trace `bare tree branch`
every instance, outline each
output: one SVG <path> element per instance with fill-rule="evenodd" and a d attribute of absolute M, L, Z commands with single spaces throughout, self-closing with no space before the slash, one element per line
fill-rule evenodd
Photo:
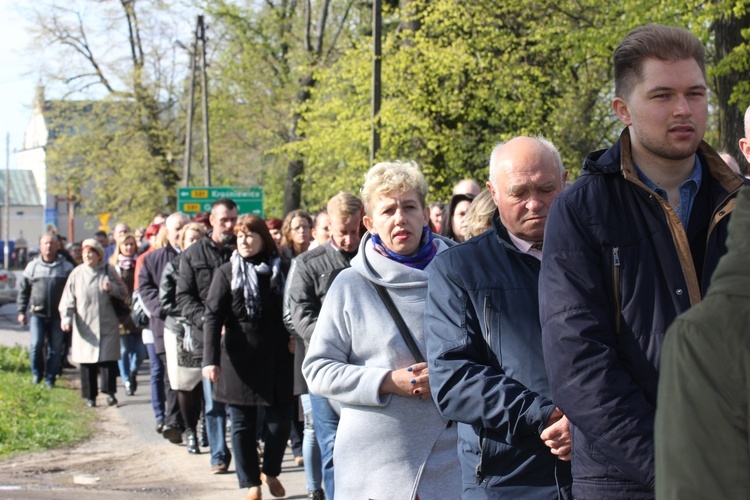
<path fill-rule="evenodd" d="M 304 50 L 309 53 L 312 51 L 311 44 L 311 34 L 312 24 L 311 20 L 312 14 L 312 9 L 311 0 L 306 0 L 305 18 L 304 27 Z"/>
<path fill-rule="evenodd" d="M 352 6 L 353 6 L 354 0 L 350 0 L 347 5 L 341 20 L 339 24 L 329 47 L 322 61 L 324 64 L 328 62 L 332 53 L 332 52 L 336 45 L 339 36 L 342 31 L 347 19 L 349 13 Z"/>
<path fill-rule="evenodd" d="M 316 45 L 315 50 L 316 60 L 320 59 L 322 52 L 323 41 L 324 37 L 328 14 L 330 4 L 330 0 L 323 0 L 321 7 L 320 15 L 318 25 Z"/>

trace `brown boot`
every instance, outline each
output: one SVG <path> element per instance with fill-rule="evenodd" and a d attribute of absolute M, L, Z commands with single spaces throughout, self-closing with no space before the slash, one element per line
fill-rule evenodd
<path fill-rule="evenodd" d="M 285 490 L 283 486 L 280 482 L 277 477 L 273 476 L 267 476 L 261 472 L 261 481 L 267 485 L 271 493 L 275 497 L 281 497 L 285 496 Z"/>

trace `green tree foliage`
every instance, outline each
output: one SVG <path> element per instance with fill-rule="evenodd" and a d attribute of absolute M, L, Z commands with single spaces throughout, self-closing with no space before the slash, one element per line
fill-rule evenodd
<path fill-rule="evenodd" d="M 298 128 L 300 121 L 299 109 L 305 105 L 316 82 L 313 72 L 330 65 L 339 55 L 343 47 L 349 47 L 361 21 L 361 13 L 352 0 L 326 0 L 310 1 L 282 0 L 259 2 L 222 0 L 207 2 L 205 7 L 213 19 L 213 29 L 218 33 L 216 59 L 212 63 L 213 76 L 210 105 L 213 155 L 217 179 L 231 180 L 238 184 L 264 186 L 267 216 L 281 216 L 290 209 L 300 207 L 314 209 L 319 207 L 300 197 L 304 161 L 296 149 L 286 147 L 301 140 Z"/>
<path fill-rule="evenodd" d="M 738 5 L 748 2 L 718 2 L 709 9 L 697 2 L 688 2 L 628 0 L 611 4 L 587 0 L 564 0 L 553 2 L 534 0 L 499 1 L 415 0 L 409 3 L 413 30 L 390 30 L 384 42 L 383 69 L 383 103 L 377 122 L 381 132 L 382 147 L 377 159 L 414 159 L 423 166 L 433 197 L 446 200 L 455 181 L 468 176 L 485 181 L 489 153 L 495 144 L 518 134 L 544 134 L 559 147 L 566 167 L 577 176 L 583 157 L 590 151 L 608 146 L 623 128 L 609 108 L 614 89 L 611 64 L 612 52 L 627 31 L 646 22 L 686 26 L 703 38 L 709 47 L 711 75 L 720 75 L 722 65 L 732 64 L 733 71 L 748 64 L 746 41 L 734 47 L 725 58 L 715 56 L 715 22 L 719 15 L 728 15 L 725 4 L 732 3 L 731 15 L 742 16 L 746 11 Z M 305 141 L 298 145 L 307 160 L 306 198 L 324 198 L 322 190 L 335 186 L 355 190 L 368 166 L 369 130 L 370 40 L 361 40 L 332 67 L 315 73 L 319 83 L 303 113 Z M 403 18 L 403 10 L 385 14 Z M 733 85 L 734 92 L 742 91 L 742 85 Z"/>
<path fill-rule="evenodd" d="M 55 0 L 33 4 L 34 28 L 39 44 L 54 54 L 47 64 L 47 77 L 57 91 L 64 94 L 63 100 L 51 101 L 56 113 L 52 129 L 53 140 L 48 152 L 48 170 L 52 177 L 51 192 L 70 193 L 80 199 L 82 211 L 89 214 L 111 212 L 115 219 L 142 226 L 157 211 L 164 208 L 168 196 L 174 199 L 178 175 L 172 163 L 180 148 L 179 133 L 174 120 L 179 111 L 176 106 L 174 51 L 171 40 L 177 38 L 174 13 L 166 2 L 141 3 L 136 0 L 115 0 L 73 2 Z M 70 97 L 85 97 L 87 101 L 71 101 Z M 62 116 L 71 121 L 66 124 L 59 121 Z M 101 102 L 90 102 L 91 97 Z"/>

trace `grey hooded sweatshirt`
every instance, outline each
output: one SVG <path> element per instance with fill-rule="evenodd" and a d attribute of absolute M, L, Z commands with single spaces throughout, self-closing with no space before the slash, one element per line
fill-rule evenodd
<path fill-rule="evenodd" d="M 339 401 L 342 407 L 334 451 L 336 496 L 342 498 L 408 499 L 457 498 L 461 497 L 461 476 L 457 453 L 457 428 L 441 416 L 431 397 L 417 398 L 378 393 L 387 372 L 416 364 L 414 359 L 384 304 L 371 283 L 375 282 L 386 288 L 425 357 L 423 318 L 430 264 L 423 270 L 411 268 L 375 252 L 368 232 L 361 241 L 358 254 L 352 261 L 352 267 L 341 272 L 328 290 L 303 366 L 303 372 L 312 393 Z M 453 243 L 435 235 L 439 253 Z"/>

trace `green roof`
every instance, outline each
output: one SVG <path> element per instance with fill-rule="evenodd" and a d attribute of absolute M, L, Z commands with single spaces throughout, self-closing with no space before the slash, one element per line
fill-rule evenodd
<path fill-rule="evenodd" d="M 9 196 L 9 206 L 41 206 L 42 204 L 33 174 L 31 170 L 26 170 L 14 169 L 8 171 L 10 187 Z M 5 181 L 5 172 L 0 171 L 0 206 L 4 206 L 6 182 Z"/>

